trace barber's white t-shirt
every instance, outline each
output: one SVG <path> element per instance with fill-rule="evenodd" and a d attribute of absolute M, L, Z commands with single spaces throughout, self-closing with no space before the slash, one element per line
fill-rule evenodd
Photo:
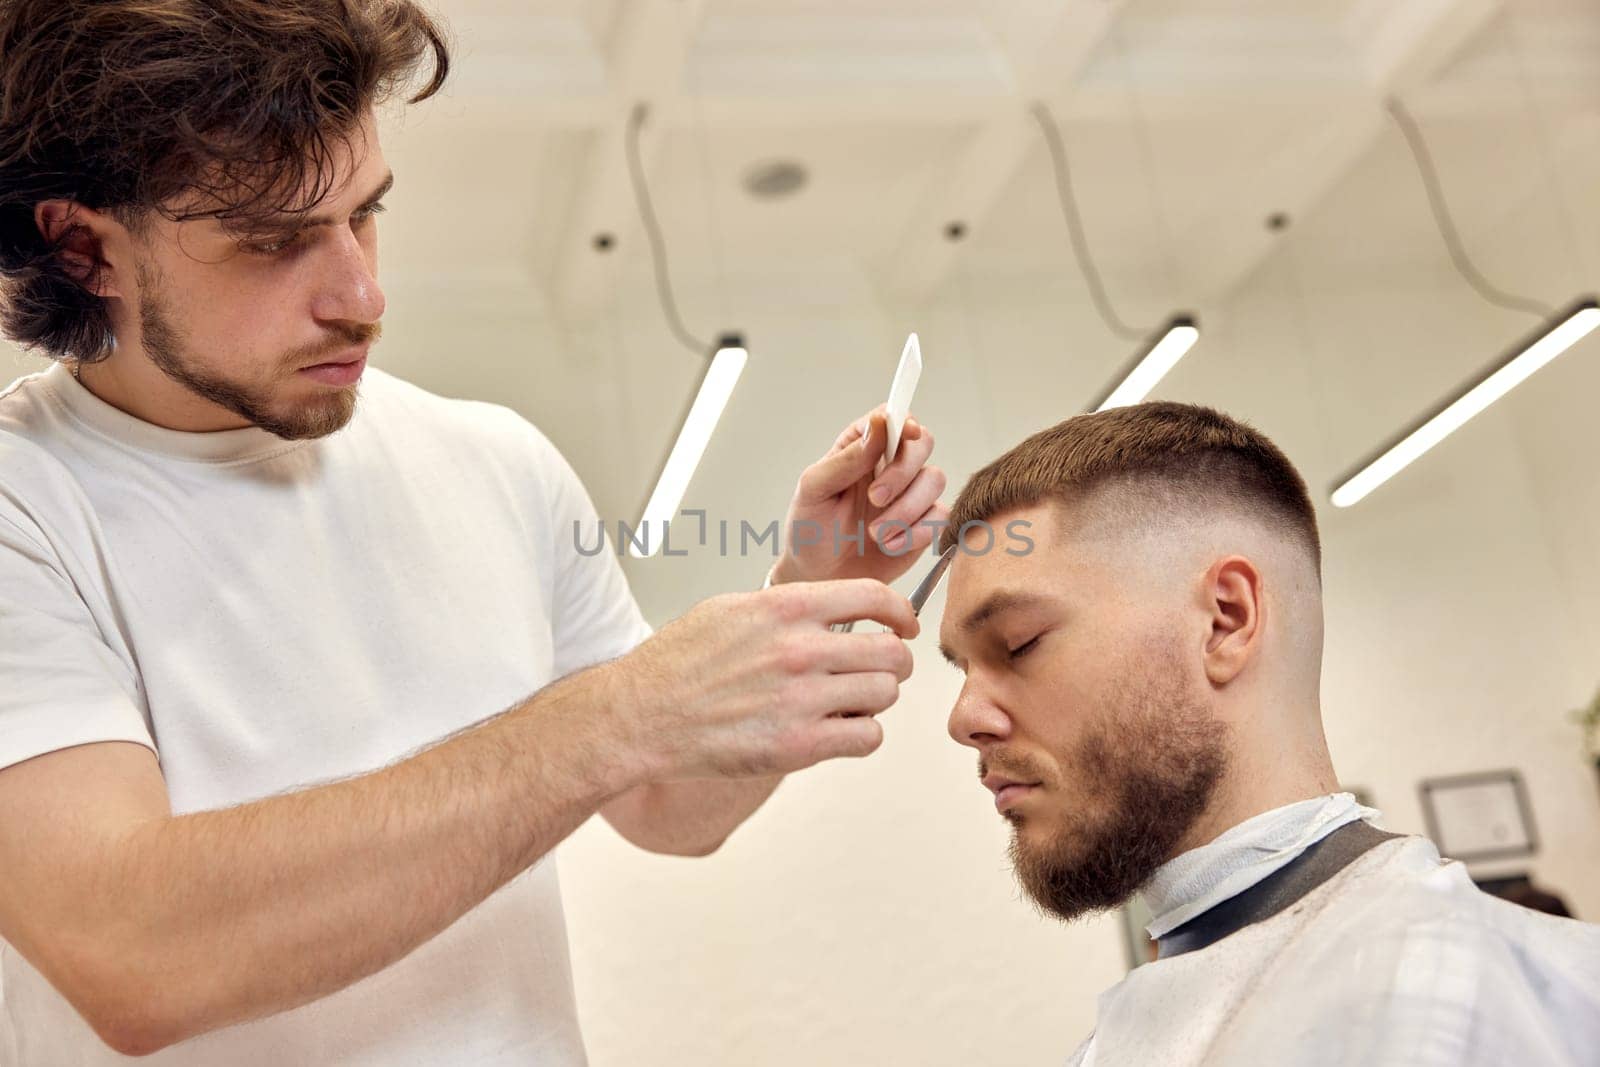
<path fill-rule="evenodd" d="M 505 407 L 441 398 L 369 367 L 352 423 L 320 441 L 287 442 L 257 428 L 198 434 L 167 431 L 99 401 L 58 364 L 0 391 L 0 768 L 64 747 L 111 740 L 143 744 L 157 752 L 175 814 L 216 809 L 375 769 L 513 705 L 561 675 L 627 651 L 649 633 L 611 549 L 587 556 L 576 545 L 595 546 L 595 510 L 575 473 L 541 432 Z M 363 1065 L 566 1065 L 583 1063 L 556 867 L 547 857 L 405 959 L 319 1002 L 175 1045 L 142 1061 L 155 1065 Z M 0 939 L 0 1063 L 44 1067 L 123 1063 L 19 953 Z"/>

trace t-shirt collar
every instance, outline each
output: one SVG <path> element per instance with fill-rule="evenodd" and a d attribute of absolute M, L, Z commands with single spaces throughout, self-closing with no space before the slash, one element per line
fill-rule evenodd
<path fill-rule="evenodd" d="M 260 459 L 302 446 L 308 441 L 286 440 L 256 426 L 208 432 L 179 431 L 159 426 L 122 411 L 98 397 L 76 379 L 67 363 L 57 362 L 43 373 L 44 380 L 51 394 L 81 423 L 119 444 L 173 458 L 194 462 L 218 464 Z"/>

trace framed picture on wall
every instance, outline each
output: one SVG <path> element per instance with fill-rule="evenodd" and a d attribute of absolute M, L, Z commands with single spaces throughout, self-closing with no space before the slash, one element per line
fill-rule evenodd
<path fill-rule="evenodd" d="M 1443 856 L 1465 862 L 1526 856 L 1536 852 L 1538 844 L 1535 826 L 1523 779 L 1516 770 L 1501 770 L 1428 779 L 1420 783 L 1423 812 L 1430 834 Z"/>

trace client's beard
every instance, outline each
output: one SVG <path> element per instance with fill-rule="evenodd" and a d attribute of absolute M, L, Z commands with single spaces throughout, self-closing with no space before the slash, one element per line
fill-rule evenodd
<path fill-rule="evenodd" d="M 1063 827 L 1043 845 L 1025 844 L 1019 816 L 1009 853 L 1021 886 L 1041 910 L 1067 921 L 1121 905 L 1175 854 L 1179 843 L 1203 814 L 1227 768 L 1226 727 L 1188 694 L 1146 691 L 1125 702 L 1105 728 L 1087 738 L 1067 766 L 1088 791 L 1099 793 L 1108 801 L 1103 814 L 1089 814 Z"/>

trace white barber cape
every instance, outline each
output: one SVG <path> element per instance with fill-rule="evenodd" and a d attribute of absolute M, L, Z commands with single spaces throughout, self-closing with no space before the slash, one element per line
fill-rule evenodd
<path fill-rule="evenodd" d="M 1098 998 L 1096 1029 L 1072 1055 L 1072 1067 L 1228 1064 L 1321 1065 L 1600 1065 L 1600 926 L 1535 912 L 1482 893 L 1458 862 L 1442 860 L 1432 842 L 1418 836 L 1381 841 L 1283 911 L 1199 949 L 1140 966 Z M 1162 866 L 1143 892 L 1154 915 L 1149 932 L 1157 938 L 1262 880 L 1344 823 L 1377 814 L 1357 805 L 1349 794 L 1334 794 L 1266 812 Z"/>

